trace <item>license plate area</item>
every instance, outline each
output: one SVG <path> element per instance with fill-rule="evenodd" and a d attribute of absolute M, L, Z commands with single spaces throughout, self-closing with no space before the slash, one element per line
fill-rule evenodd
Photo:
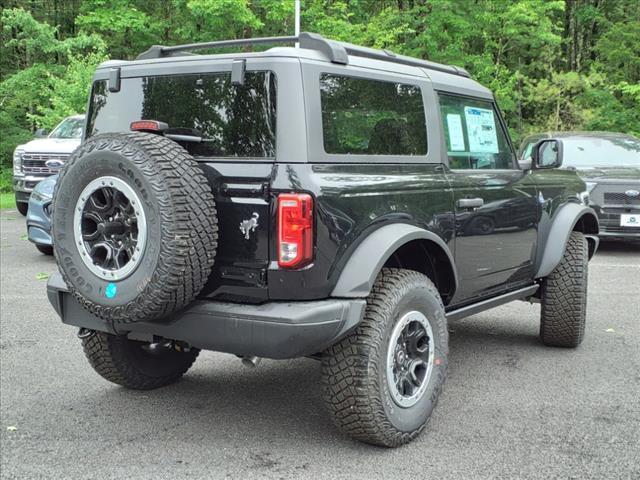
<path fill-rule="evenodd" d="M 636 214 L 620 214 L 620 227 L 638 227 L 640 230 L 640 213 Z"/>

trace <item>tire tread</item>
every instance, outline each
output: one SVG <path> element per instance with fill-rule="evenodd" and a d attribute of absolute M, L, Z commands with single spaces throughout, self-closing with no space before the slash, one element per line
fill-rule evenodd
<path fill-rule="evenodd" d="M 588 249 L 586 240 L 581 232 L 574 232 L 570 234 L 563 257 L 559 265 L 543 280 L 542 289 L 540 336 L 543 343 L 550 346 L 565 347 L 576 347 L 583 341 L 585 330 L 588 273 Z"/>
<path fill-rule="evenodd" d="M 407 432 L 396 429 L 386 416 L 380 387 L 377 383 L 380 369 L 386 368 L 384 364 L 379 365 L 377 360 L 379 351 L 385 348 L 385 327 L 394 307 L 410 287 L 418 285 L 428 290 L 440 303 L 442 315 L 444 316 L 444 308 L 437 288 L 426 276 L 414 271 L 389 268 L 384 268 L 378 277 L 368 298 L 365 313 L 361 322 L 353 332 L 336 344 L 330 347 L 324 352 L 322 362 L 322 377 L 323 399 L 335 425 L 342 431 L 353 438 L 367 443 L 390 447 L 395 447 L 408 443 L 420 434 L 428 422 L 423 423 L 419 428 Z M 444 379 L 436 385 L 434 408 L 443 384 Z"/>
<path fill-rule="evenodd" d="M 144 373 L 137 369 L 134 361 L 126 353 L 126 342 L 131 342 L 126 337 L 118 336 L 96 331 L 87 337 L 82 339 L 83 348 L 85 355 L 96 372 L 107 380 L 130 389 L 147 390 L 153 389 L 168 385 L 177 381 L 186 373 L 196 360 L 200 350 L 193 349 L 188 352 L 181 352 L 181 361 L 174 362 L 172 366 L 173 370 L 170 374 L 152 376 Z"/>

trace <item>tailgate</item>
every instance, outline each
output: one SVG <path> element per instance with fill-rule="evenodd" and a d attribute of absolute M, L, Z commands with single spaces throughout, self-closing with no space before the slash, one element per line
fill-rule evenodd
<path fill-rule="evenodd" d="M 212 273 L 200 296 L 222 300 L 258 303 L 267 301 L 267 270 L 269 263 L 269 245 L 272 220 L 269 193 L 273 164 L 255 163 L 201 163 L 215 194 L 219 232 L 218 245 Z"/>

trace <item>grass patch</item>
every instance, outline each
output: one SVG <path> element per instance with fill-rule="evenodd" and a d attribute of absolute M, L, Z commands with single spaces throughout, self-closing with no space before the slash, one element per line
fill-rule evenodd
<path fill-rule="evenodd" d="M 9 193 L 13 191 L 13 186 L 12 182 L 13 178 L 13 172 L 12 168 L 4 167 L 0 167 L 0 193 Z"/>
<path fill-rule="evenodd" d="M 16 208 L 15 205 L 15 200 L 14 193 L 12 192 L 10 193 L 0 193 L 0 210 Z"/>

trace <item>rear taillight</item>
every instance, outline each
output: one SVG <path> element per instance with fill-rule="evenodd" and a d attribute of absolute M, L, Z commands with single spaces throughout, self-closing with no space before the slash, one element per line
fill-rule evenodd
<path fill-rule="evenodd" d="M 281 268 L 299 268 L 305 266 L 313 260 L 313 198 L 307 194 L 280 194 L 277 201 L 278 209 L 278 263 Z"/>

